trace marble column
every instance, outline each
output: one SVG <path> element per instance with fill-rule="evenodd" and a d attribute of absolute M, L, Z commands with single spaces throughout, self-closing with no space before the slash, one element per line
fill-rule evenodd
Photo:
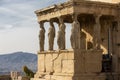
<path fill-rule="evenodd" d="M 93 38 L 94 48 L 96 49 L 100 49 L 101 37 L 101 30 L 100 19 L 101 15 L 94 15 L 95 21 L 94 30 L 94 34 Z"/>
<path fill-rule="evenodd" d="M 78 22 L 77 15 L 75 14 L 73 14 L 72 19 L 73 17 L 73 21 L 72 26 L 70 39 L 72 48 L 75 49 L 80 49 L 80 41 L 81 43 L 80 38 L 80 33 L 81 35 L 80 28 L 80 23 Z"/>
<path fill-rule="evenodd" d="M 117 30 L 120 31 L 120 16 L 118 19 L 118 25 Z"/>
<path fill-rule="evenodd" d="M 80 47 L 82 50 L 86 50 L 86 34 L 82 31 L 80 31 L 80 36 L 81 34 L 80 39 Z"/>
<path fill-rule="evenodd" d="M 120 36 L 119 38 L 120 32 L 120 17 L 119 16 L 115 17 L 116 19 L 116 23 L 117 23 L 114 27 L 113 32 L 114 36 L 113 34 L 114 39 L 113 37 L 114 43 L 114 54 L 112 56 L 112 64 L 114 65 L 113 68 L 114 73 L 115 72 L 119 72 L 120 74 L 120 59 L 119 61 L 120 53 L 120 45 L 119 47 L 120 41 Z"/>
<path fill-rule="evenodd" d="M 118 60 L 119 62 L 118 58 L 119 60 L 119 55 L 118 46 L 116 45 L 117 43 L 117 32 L 118 34 L 117 29 L 118 26 L 116 22 L 111 22 L 112 24 L 111 29 L 108 30 L 110 30 L 109 33 L 111 33 L 111 37 L 110 41 L 113 41 L 111 43 L 113 44 L 109 46 L 112 46 L 109 48 L 109 52 L 113 53 L 112 54 L 112 71 L 117 72 L 119 72 L 120 71 L 119 68 L 119 64 Z M 109 42 L 109 44 L 110 44 L 110 43 Z"/>
<path fill-rule="evenodd" d="M 65 25 L 62 17 L 57 18 L 59 19 L 59 28 L 57 38 L 58 49 L 60 50 L 64 50 L 66 45 L 65 38 L 65 32 L 66 26 Z"/>
<path fill-rule="evenodd" d="M 120 59 L 119 61 L 120 57 L 120 36 L 119 38 L 120 32 L 120 13 L 118 19 L 118 20 L 117 33 L 117 50 L 116 51 L 118 55 L 117 54 L 118 58 L 118 69 L 117 72 L 118 70 L 120 74 Z M 120 12 L 120 11 L 119 10 L 119 12 Z"/>
<path fill-rule="evenodd" d="M 45 39 L 45 31 L 44 26 L 44 22 L 41 22 L 39 23 L 40 25 L 39 38 L 40 51 L 44 51 L 44 47 Z"/>
<path fill-rule="evenodd" d="M 55 33 L 55 28 L 53 23 L 50 19 L 50 23 L 49 21 L 50 25 L 48 32 L 48 40 L 49 46 L 49 50 L 53 50 L 54 43 Z"/>

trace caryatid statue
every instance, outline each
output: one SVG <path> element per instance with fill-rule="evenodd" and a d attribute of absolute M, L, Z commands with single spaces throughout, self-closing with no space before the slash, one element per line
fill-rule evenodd
<path fill-rule="evenodd" d="M 44 43 L 45 39 L 45 34 L 44 23 L 42 22 L 39 23 L 40 25 L 39 38 L 40 51 L 44 51 L 44 45 L 45 41 Z"/>
<path fill-rule="evenodd" d="M 49 46 L 49 50 L 53 50 L 54 41 L 55 35 L 55 29 L 54 25 L 52 21 L 50 21 L 50 27 L 48 31 L 48 38 Z"/>
<path fill-rule="evenodd" d="M 63 17 L 59 17 L 59 29 L 57 39 L 58 48 L 61 50 L 64 50 L 65 48 L 65 31 L 66 27 L 62 18 Z"/>
<path fill-rule="evenodd" d="M 71 31 L 71 35 L 70 39 L 72 48 L 75 49 L 80 49 L 80 24 L 77 19 L 77 15 L 75 14 L 74 13 L 72 17 L 73 19 L 72 27 Z"/>
<path fill-rule="evenodd" d="M 95 19 L 94 32 L 94 39 L 93 37 L 94 47 L 96 49 L 100 49 L 101 36 L 100 35 L 101 30 L 100 19 L 101 15 L 94 15 Z"/>

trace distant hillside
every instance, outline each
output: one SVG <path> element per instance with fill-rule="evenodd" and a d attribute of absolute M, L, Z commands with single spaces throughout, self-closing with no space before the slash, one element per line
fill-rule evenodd
<path fill-rule="evenodd" d="M 0 55 L 0 73 L 8 72 L 13 71 L 22 71 L 22 66 L 27 65 L 28 67 L 29 68 L 35 71 L 36 71 L 37 63 L 37 55 L 36 54 L 21 52 L 16 52 L 14 53 L 2 55 Z"/>

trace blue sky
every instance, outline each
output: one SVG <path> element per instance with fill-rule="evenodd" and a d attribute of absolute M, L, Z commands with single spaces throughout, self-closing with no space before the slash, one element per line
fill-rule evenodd
<path fill-rule="evenodd" d="M 29 52 L 36 53 L 39 48 L 38 34 L 39 32 L 39 26 L 37 22 L 37 18 L 34 12 L 34 11 L 42 8 L 45 7 L 58 3 L 64 2 L 66 0 L 0 0 L 0 54 L 9 53 L 19 51 Z M 48 24 L 44 24 L 47 26 L 44 28 L 48 29 Z M 46 47 L 48 44 L 45 45 L 45 46 Z M 46 41 L 47 43 L 47 38 Z M 47 33 L 46 34 L 47 36 Z"/>

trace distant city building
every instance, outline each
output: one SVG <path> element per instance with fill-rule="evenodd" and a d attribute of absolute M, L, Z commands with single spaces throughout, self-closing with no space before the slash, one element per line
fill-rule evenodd
<path fill-rule="evenodd" d="M 11 71 L 11 79 L 14 80 L 18 80 L 18 76 L 20 76 L 20 73 L 16 71 Z"/>

